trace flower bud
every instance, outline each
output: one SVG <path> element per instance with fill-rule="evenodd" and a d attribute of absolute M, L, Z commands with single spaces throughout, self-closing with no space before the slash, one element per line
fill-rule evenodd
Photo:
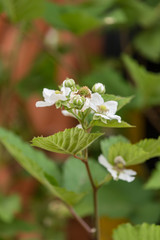
<path fill-rule="evenodd" d="M 100 94 L 104 94 L 106 90 L 104 85 L 101 83 L 97 83 L 92 87 L 92 91 L 95 92 L 99 93 Z"/>
<path fill-rule="evenodd" d="M 83 107 L 85 100 L 85 98 L 78 95 L 76 95 L 75 97 L 74 95 L 72 102 L 75 108 L 81 109 Z"/>
<path fill-rule="evenodd" d="M 64 81 L 64 86 L 67 87 L 71 88 L 71 87 L 75 86 L 75 81 L 73 79 L 69 79 L 69 78 Z"/>

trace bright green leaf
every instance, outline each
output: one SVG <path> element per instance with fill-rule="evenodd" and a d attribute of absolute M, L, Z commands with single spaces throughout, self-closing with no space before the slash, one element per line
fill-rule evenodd
<path fill-rule="evenodd" d="M 73 192 L 71 192 L 61 187 L 60 186 L 61 180 L 59 170 L 57 166 L 54 162 L 49 160 L 43 153 L 34 149 L 28 144 L 23 142 L 19 137 L 8 131 L 4 129 L 0 128 L 0 140 L 14 158 L 33 176 L 49 189 L 52 194 L 61 199 L 69 204 L 73 204 L 81 199 L 83 195 L 77 194 Z"/>
<path fill-rule="evenodd" d="M 157 166 L 156 164 L 156 169 L 154 170 L 153 171 L 149 179 L 145 185 L 146 188 L 149 189 L 160 189 L 160 162 L 158 162 Z"/>
<path fill-rule="evenodd" d="M 150 225 L 146 223 L 144 223 L 141 225 L 139 225 L 133 226 L 129 223 L 121 225 L 115 230 L 114 231 L 113 236 L 113 240 L 136 240 L 134 239 L 139 240 L 159 240 L 160 238 L 160 226 L 152 224 L 153 225 Z"/>
<path fill-rule="evenodd" d="M 92 126 L 106 127 L 109 128 L 124 128 L 133 127 L 133 126 L 123 121 L 120 122 L 122 123 L 118 123 L 118 121 L 116 120 L 107 120 L 107 124 L 102 122 L 103 121 L 98 120 L 94 120 L 89 124 Z"/>
<path fill-rule="evenodd" d="M 59 132 L 51 136 L 47 137 L 35 137 L 32 141 L 32 145 L 35 146 L 39 147 L 46 150 L 59 153 L 63 153 L 68 154 L 75 155 L 86 148 L 93 142 L 98 138 L 104 134 L 100 133 L 87 133 L 82 129 L 80 129 L 76 127 L 77 128 L 67 129 L 63 132 Z"/>

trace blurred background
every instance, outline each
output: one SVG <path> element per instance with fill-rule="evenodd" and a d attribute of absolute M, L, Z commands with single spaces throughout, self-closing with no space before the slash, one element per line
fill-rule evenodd
<path fill-rule="evenodd" d="M 29 143 L 34 136 L 47 136 L 64 129 L 76 126 L 77 122 L 73 118 L 63 116 L 55 107 L 35 108 L 35 101 L 42 99 L 42 88 L 56 89 L 67 77 L 72 78 L 79 84 L 91 87 L 96 81 L 105 84 L 107 93 L 126 97 L 133 96 L 132 100 L 119 114 L 124 119 L 137 128 L 119 130 L 112 129 L 106 130 L 106 136 L 122 134 L 134 143 L 144 138 L 158 138 L 160 130 L 160 8 L 160 0 L 73 0 L 0 0 L 0 125 L 15 133 Z M 69 218 L 66 209 L 49 194 L 44 188 L 16 163 L 6 150 L 0 144 L 0 240 L 22 239 L 33 240 L 39 239 L 52 240 L 90 239 L 87 235 L 75 221 Z M 111 240 L 112 229 L 122 222 L 143 223 L 141 222 L 160 223 L 160 195 L 158 191 L 145 191 L 143 185 L 155 167 L 156 159 L 152 159 L 145 165 L 136 167 L 140 178 L 131 185 L 121 182 L 118 186 L 113 183 L 107 188 L 106 195 L 110 195 L 109 200 L 105 199 L 105 209 L 110 209 L 101 213 L 101 220 L 102 240 Z M 55 161 L 62 163 L 67 158 L 61 155 L 46 153 Z M 98 144 L 90 148 L 90 154 L 96 158 L 100 152 Z M 82 216 L 90 223 L 90 217 L 87 211 Z M 137 195 L 136 200 L 131 197 Z M 109 203 L 113 203 L 112 208 Z"/>

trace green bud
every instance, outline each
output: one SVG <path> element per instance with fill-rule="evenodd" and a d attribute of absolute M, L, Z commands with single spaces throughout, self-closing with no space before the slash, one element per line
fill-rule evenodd
<path fill-rule="evenodd" d="M 81 95 L 76 95 L 75 97 L 74 95 L 72 102 L 75 108 L 81 109 L 83 106 L 85 102 L 85 98 L 80 96 Z"/>
<path fill-rule="evenodd" d="M 75 86 L 75 81 L 72 79 L 68 79 L 70 78 L 66 79 L 64 82 L 64 86 L 67 87 L 69 87 L 70 88 Z"/>
<path fill-rule="evenodd" d="M 62 104 L 60 100 L 56 102 L 55 105 L 57 109 L 61 107 Z"/>
<path fill-rule="evenodd" d="M 99 93 L 100 94 L 104 94 L 106 90 L 104 85 L 101 83 L 97 83 L 92 87 L 92 91 L 95 92 Z"/>

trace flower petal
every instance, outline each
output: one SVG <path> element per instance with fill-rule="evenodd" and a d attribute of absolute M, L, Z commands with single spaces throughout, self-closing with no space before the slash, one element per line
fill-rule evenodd
<path fill-rule="evenodd" d="M 99 105 L 103 105 L 104 104 L 104 100 L 103 99 L 99 93 L 94 93 L 91 95 L 90 106 L 93 110 L 97 111 L 97 106 Z"/>
<path fill-rule="evenodd" d="M 102 154 L 98 157 L 98 159 L 99 163 L 105 167 L 106 169 L 110 169 L 108 168 L 112 169 L 112 166 Z"/>
<path fill-rule="evenodd" d="M 110 120 L 115 119 L 120 123 L 121 123 L 121 117 L 117 115 L 109 114 L 108 112 L 108 115 L 106 116 L 108 116 Z"/>
<path fill-rule="evenodd" d="M 120 179 L 128 182 L 132 182 L 135 178 L 134 176 L 130 176 L 128 173 L 127 175 L 124 171 L 120 173 L 118 177 Z"/>
<path fill-rule="evenodd" d="M 64 116 L 73 117 L 74 117 L 74 115 L 66 110 L 63 110 L 61 111 Z"/>
<path fill-rule="evenodd" d="M 108 101 L 103 104 L 107 107 L 108 111 L 109 109 L 108 114 L 114 115 L 116 113 L 118 104 L 116 101 Z"/>
<path fill-rule="evenodd" d="M 51 102 L 39 101 L 37 102 L 36 103 L 36 107 L 43 107 L 52 106 L 54 103 Z"/>

